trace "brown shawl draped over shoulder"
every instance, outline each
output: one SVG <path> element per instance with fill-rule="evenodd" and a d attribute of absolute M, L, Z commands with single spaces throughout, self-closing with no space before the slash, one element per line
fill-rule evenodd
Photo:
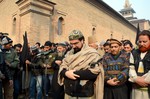
<path fill-rule="evenodd" d="M 104 76 L 104 72 L 102 66 L 103 65 L 95 66 L 95 68 L 90 68 L 89 64 L 94 62 L 98 62 L 97 61 L 100 57 L 97 51 L 94 49 L 84 44 L 80 52 L 79 52 L 75 54 L 73 54 L 73 49 L 67 53 L 64 59 L 63 60 L 62 64 L 60 66 L 58 77 L 58 83 L 61 85 L 63 85 L 63 80 L 65 79 L 61 77 L 60 73 L 63 69 L 70 70 L 75 70 L 77 71 L 82 69 L 83 70 L 88 69 L 93 73 L 98 74 L 99 72 L 99 74 L 96 81 L 95 82 L 95 87 L 96 85 L 95 89 L 96 97 L 95 99 L 102 99 L 103 95 L 103 90 Z M 82 80 L 82 82 L 85 82 L 85 80 Z"/>

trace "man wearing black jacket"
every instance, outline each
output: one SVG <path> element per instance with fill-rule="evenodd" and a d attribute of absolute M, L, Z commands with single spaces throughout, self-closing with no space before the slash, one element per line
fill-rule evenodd
<path fill-rule="evenodd" d="M 66 99 L 96 99 L 94 96 L 95 89 L 94 87 L 94 83 L 99 73 L 101 72 L 99 67 L 97 66 L 91 66 L 89 65 L 97 61 L 100 57 L 97 51 L 94 49 L 86 45 L 84 41 L 85 40 L 83 34 L 78 30 L 74 30 L 70 33 L 69 38 L 70 44 L 72 45 L 72 49 L 69 51 L 68 51 L 63 60 L 59 70 L 58 79 L 59 84 L 62 85 L 64 84 L 65 98 Z M 101 95 L 103 95 L 102 92 Z M 101 98 L 96 98 L 99 99 Z"/>

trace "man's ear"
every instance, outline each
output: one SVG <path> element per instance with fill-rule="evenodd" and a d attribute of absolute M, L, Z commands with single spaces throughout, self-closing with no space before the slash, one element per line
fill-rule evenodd
<path fill-rule="evenodd" d="M 82 45 L 84 42 L 83 38 L 81 41 Z"/>

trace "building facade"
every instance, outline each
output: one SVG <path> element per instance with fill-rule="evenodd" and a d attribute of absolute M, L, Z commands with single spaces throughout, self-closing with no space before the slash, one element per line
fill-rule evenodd
<path fill-rule="evenodd" d="M 117 12 L 101 0 L 1 0 L 0 3 L 0 22 L 1 20 L 0 28 L 0 32 L 4 32 L 9 33 L 9 35 L 14 41 L 14 43 L 23 42 L 23 35 L 26 30 L 28 37 L 28 39 L 31 44 L 35 44 L 36 41 L 43 43 L 48 40 L 55 42 L 68 41 L 68 36 L 70 32 L 74 29 L 78 29 L 82 31 L 85 36 L 86 41 L 87 43 L 87 37 L 93 35 L 95 35 L 98 42 L 109 39 L 110 38 L 116 38 L 119 40 L 128 39 L 134 42 L 135 40 L 136 31 L 136 27 L 129 22 Z"/>
<path fill-rule="evenodd" d="M 132 8 L 130 3 L 129 0 L 125 0 L 124 8 L 123 9 L 122 8 L 120 12 L 125 19 L 126 19 L 132 24 L 136 27 L 138 26 L 139 23 L 139 25 L 140 31 L 145 30 L 149 30 L 150 32 L 150 21 L 145 19 L 139 19 L 136 17 L 134 17 L 134 13 L 136 13 L 133 8 Z"/>

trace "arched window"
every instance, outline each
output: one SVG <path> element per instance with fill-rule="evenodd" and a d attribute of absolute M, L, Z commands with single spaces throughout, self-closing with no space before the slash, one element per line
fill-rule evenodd
<path fill-rule="evenodd" d="M 16 18 L 13 18 L 13 23 L 12 30 L 12 34 L 15 34 L 16 32 Z"/>
<path fill-rule="evenodd" d="M 92 30 L 92 35 L 96 34 L 96 29 L 94 27 Z"/>
<path fill-rule="evenodd" d="M 58 35 L 61 35 L 63 33 L 64 25 L 64 20 L 61 16 L 58 20 Z"/>

